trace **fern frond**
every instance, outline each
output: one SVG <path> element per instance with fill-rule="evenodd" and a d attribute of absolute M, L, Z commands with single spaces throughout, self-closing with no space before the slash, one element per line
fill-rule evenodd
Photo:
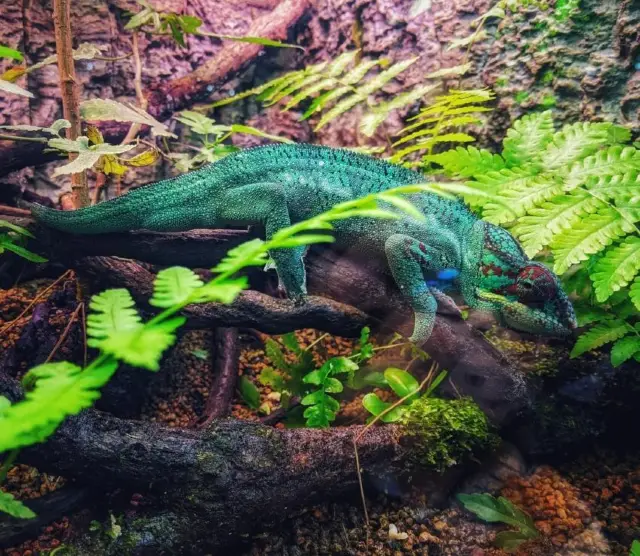
<path fill-rule="evenodd" d="M 183 267 L 176 266 L 161 270 L 158 274 L 154 282 L 154 288 L 153 295 L 149 301 L 150 304 L 156 307 L 166 308 L 181 304 L 188 300 L 195 290 L 199 288 L 204 284 L 200 277 L 190 269 Z"/>
<path fill-rule="evenodd" d="M 90 312 L 87 318 L 87 325 L 88 345 L 92 347 L 98 347 L 101 341 L 113 333 L 117 332 L 135 330 L 142 326 L 140 317 L 135 307 L 134 301 L 127 289 L 112 289 L 93 296 L 89 306 Z"/>
<path fill-rule="evenodd" d="M 615 342 L 611 351 L 611 360 L 614 367 L 618 366 L 630 359 L 640 352 L 640 334 L 635 333 L 623 337 Z"/>
<path fill-rule="evenodd" d="M 463 147 L 459 147 L 434 155 L 428 155 L 423 158 L 423 162 L 428 163 L 435 163 L 441 166 L 449 177 L 453 176 L 468 177 L 483 175 L 491 171 L 499 171 L 505 167 L 505 162 L 501 156 L 484 149 L 479 149 L 473 146 Z"/>
<path fill-rule="evenodd" d="M 409 91 L 397 95 L 390 101 L 380 103 L 372 107 L 368 113 L 364 115 L 360 123 L 360 130 L 365 136 L 369 137 L 373 136 L 378 126 L 388 117 L 391 112 L 408 106 L 421 99 L 438 86 L 429 84 L 416 87 Z"/>
<path fill-rule="evenodd" d="M 616 291 L 629 284 L 640 271 L 640 237 L 631 235 L 626 238 L 618 245 L 607 250 L 604 255 L 596 263 L 590 276 L 595 288 L 596 297 L 599 302 L 604 302 Z"/>
<path fill-rule="evenodd" d="M 550 171 L 560 170 L 580 159 L 590 155 L 609 142 L 612 124 L 606 123 L 577 122 L 579 123 L 565 125 L 561 131 L 555 133 L 551 141 L 541 155 L 545 170 Z"/>
<path fill-rule="evenodd" d="M 575 357 L 598 348 L 608 343 L 613 342 L 623 337 L 629 332 L 630 326 L 623 321 L 617 319 L 598 324 L 583 334 L 579 337 L 571 352 L 570 356 Z"/>
<path fill-rule="evenodd" d="M 385 70 L 376 75 L 369 81 L 355 89 L 352 94 L 341 100 L 327 112 L 324 114 L 314 129 L 319 130 L 332 120 L 349 110 L 361 102 L 366 102 L 369 96 L 380 89 L 391 80 L 396 77 L 410 66 L 416 62 L 418 58 L 414 57 L 394 64 Z"/>
<path fill-rule="evenodd" d="M 545 247 L 551 243 L 556 235 L 576 225 L 586 215 L 591 214 L 607 205 L 585 192 L 577 189 L 572 195 L 558 195 L 551 200 L 542 203 L 536 207 L 529 209 L 528 214 L 520 218 L 511 231 L 520 241 L 523 248 L 529 257 L 533 257 Z"/>
<path fill-rule="evenodd" d="M 581 160 L 575 161 L 571 166 L 565 181 L 564 191 L 570 191 L 582 185 L 586 185 L 591 188 L 598 187 L 598 185 L 605 182 L 606 178 L 610 178 L 631 172 L 631 176 L 636 175 L 640 169 L 640 151 L 632 147 L 623 147 L 619 145 L 613 145 Z"/>
<path fill-rule="evenodd" d="M 396 152 L 390 159 L 390 161 L 396 163 L 401 161 L 408 154 L 429 149 L 435 145 L 440 143 L 471 142 L 475 141 L 475 138 L 465 133 L 449 133 L 441 135 L 437 135 L 428 139 L 424 139 L 413 145 Z"/>
<path fill-rule="evenodd" d="M 640 276 L 634 280 L 629 289 L 629 296 L 632 302 L 640 312 Z"/>
<path fill-rule="evenodd" d="M 489 172 L 483 176 L 478 176 L 476 180 L 468 184 L 473 187 L 477 185 L 482 189 L 496 195 L 503 203 L 493 203 L 489 200 L 483 208 L 483 217 L 495 224 L 500 224 L 511 221 L 516 217 L 524 215 L 528 209 L 560 193 L 563 185 L 548 176 L 537 175 L 535 167 L 525 167 L 523 168 L 505 168 L 496 172 Z"/>
<path fill-rule="evenodd" d="M 554 132 L 554 124 L 550 110 L 540 113 L 527 115 L 516 121 L 508 131 L 503 143 L 503 157 L 508 167 L 520 166 L 525 164 L 538 163 L 540 159 L 540 154 L 547 145 L 552 140 Z"/>
<path fill-rule="evenodd" d="M 555 238 L 551 245 L 555 260 L 554 269 L 556 273 L 561 274 L 571 266 L 585 260 L 591 255 L 598 253 L 613 242 L 628 233 L 634 232 L 634 226 L 622 217 L 620 213 L 613 208 L 606 208 L 586 219 L 582 220 L 579 225 Z"/>

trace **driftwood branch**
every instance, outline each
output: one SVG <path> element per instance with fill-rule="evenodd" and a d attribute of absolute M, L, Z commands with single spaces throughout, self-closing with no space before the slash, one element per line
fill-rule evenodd
<path fill-rule="evenodd" d="M 152 89 L 145 92 L 149 112 L 157 118 L 162 119 L 167 118 L 174 112 L 206 99 L 255 60 L 265 47 L 257 44 L 227 41 L 215 56 L 191 73 L 173 80 L 160 82 Z M 283 0 L 273 11 L 255 20 L 247 32 L 247 36 L 258 36 L 275 40 L 286 40 L 289 30 L 302 18 L 309 6 L 309 0 Z M 54 153 L 44 153 L 45 143 L 0 141 L 0 176 L 27 166 L 33 166 L 60 158 Z M 114 122 L 96 122 L 106 140 L 111 143 L 120 143 L 129 131 L 129 124 Z"/>
<path fill-rule="evenodd" d="M 301 328 L 314 328 L 342 336 L 357 336 L 364 325 L 371 325 L 382 330 L 410 333 L 413 322 L 413 313 L 382 266 L 360 259 L 357 253 L 340 253 L 327 248 L 313 248 L 306 260 L 310 296 L 304 305 L 296 306 L 288 300 L 274 298 L 254 289 L 245 292 L 230 306 L 213 303 L 189 306 L 182 313 L 189 318 L 187 326 L 195 328 L 226 327 L 254 328 L 269 333 L 282 333 Z M 48 230 L 39 230 L 37 234 L 48 257 L 64 262 L 89 278 L 98 287 L 127 287 L 142 304 L 151 296 L 154 275 L 150 268 L 132 260 L 116 259 L 107 255 L 120 255 L 159 265 L 184 265 L 198 268 L 213 266 L 228 249 L 251 237 L 249 233 L 240 230 L 196 231 L 179 234 L 138 233 L 91 236 L 72 236 Z M 439 313 L 432 336 L 423 348 L 449 372 L 448 387 L 456 394 L 471 395 L 496 424 L 502 422 L 528 402 L 523 379 L 506 358 L 487 341 L 484 336 L 458 317 Z M 252 275 L 252 286 L 259 289 L 264 273 L 258 271 L 259 276 Z"/>
<path fill-rule="evenodd" d="M 221 328 L 214 330 L 214 352 L 213 379 L 203 416 L 200 422 L 200 427 L 206 427 L 214 420 L 230 415 L 231 404 L 233 399 L 238 378 L 239 356 L 238 328 Z"/>

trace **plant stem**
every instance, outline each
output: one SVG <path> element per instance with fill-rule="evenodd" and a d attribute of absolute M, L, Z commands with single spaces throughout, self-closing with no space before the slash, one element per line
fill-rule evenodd
<path fill-rule="evenodd" d="M 134 62 L 134 84 L 138 105 L 142 110 L 146 110 L 148 103 L 142 91 L 142 83 L 141 79 L 142 73 L 142 66 L 140 56 L 138 38 L 138 32 L 134 30 L 132 37 L 132 50 Z M 141 125 L 137 123 L 133 123 L 121 143 L 122 144 L 127 144 L 133 140 L 141 129 Z"/>
<path fill-rule="evenodd" d="M 53 0 L 53 16 L 60 85 L 62 97 L 64 118 L 70 122 L 71 126 L 66 132 L 67 139 L 74 140 L 81 135 L 81 119 L 79 105 L 79 85 L 76 79 L 72 46 L 71 19 L 71 0 Z M 72 185 L 72 196 L 74 208 L 89 206 L 90 202 L 86 171 L 71 175 Z M 72 160 L 77 157 L 77 153 L 71 153 L 68 157 Z"/>
<path fill-rule="evenodd" d="M 17 136 L 4 134 L 0 134 L 0 140 L 23 141 L 28 142 L 32 142 L 45 143 L 48 141 L 43 138 L 31 137 Z"/>
<path fill-rule="evenodd" d="M 13 465 L 19 453 L 19 449 L 15 449 L 9 452 L 9 453 L 0 467 L 0 485 L 5 481 L 8 472 Z"/>

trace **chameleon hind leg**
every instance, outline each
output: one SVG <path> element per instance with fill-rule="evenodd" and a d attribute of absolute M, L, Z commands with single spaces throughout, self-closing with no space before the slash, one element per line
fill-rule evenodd
<path fill-rule="evenodd" d="M 266 239 L 269 240 L 280 230 L 291 225 L 290 215 L 288 210 L 286 194 L 282 185 L 271 183 L 256 183 L 254 184 L 228 189 L 215 197 L 215 226 L 221 223 L 238 222 L 264 225 Z M 306 275 L 303 260 L 305 246 L 300 247 L 270 250 L 269 254 L 274 264 L 280 283 L 285 289 L 288 297 L 300 302 L 306 294 Z"/>
<path fill-rule="evenodd" d="M 446 260 L 446 255 L 439 250 L 404 234 L 394 234 L 388 238 L 385 244 L 385 251 L 390 270 L 395 281 L 401 291 L 410 303 L 415 315 L 414 330 L 409 340 L 419 345 L 427 341 L 433 329 L 438 305 L 438 300 L 442 297 L 450 298 L 441 292 L 430 287 L 425 280 L 424 271 L 436 271 L 442 267 Z"/>

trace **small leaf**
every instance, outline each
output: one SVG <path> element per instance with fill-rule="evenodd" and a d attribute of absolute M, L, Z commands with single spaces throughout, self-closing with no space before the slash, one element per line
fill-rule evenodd
<path fill-rule="evenodd" d="M 201 32 L 200 35 L 222 39 L 261 45 L 266 46 L 284 48 L 293 48 L 303 50 L 305 49 L 303 47 L 296 45 L 284 43 L 267 38 L 252 36 L 240 36 L 224 35 L 205 32 Z"/>
<path fill-rule="evenodd" d="M 531 539 L 527 535 L 520 531 L 502 531 L 497 533 L 495 539 L 495 546 L 502 549 L 507 552 L 513 552 L 523 543 Z"/>
<path fill-rule="evenodd" d="M 7 221 L 3 219 L 0 219 L 0 228 L 5 228 L 19 234 L 30 238 L 34 238 L 33 234 L 27 229 Z"/>
<path fill-rule="evenodd" d="M 183 267 L 176 266 L 162 270 L 158 273 L 154 283 L 154 291 L 149 303 L 155 307 L 168 308 L 177 305 L 182 305 L 189 299 L 196 290 L 203 286 L 203 282 L 198 275 L 190 269 Z"/>
<path fill-rule="evenodd" d="M 124 289 L 110 289 L 93 296 L 89 305 L 89 314 L 87 318 L 87 334 L 89 338 L 88 345 L 94 348 L 100 346 L 93 341 L 103 340 L 113 333 L 127 331 L 136 330 L 142 326 L 140 317 L 135 307 L 135 303 L 128 290 Z"/>
<path fill-rule="evenodd" d="M 131 105 L 126 105 L 110 99 L 93 99 L 80 102 L 80 110 L 83 119 L 89 121 L 115 121 L 135 123 L 146 125 L 150 127 L 153 134 L 159 136 L 176 137 L 166 126 L 155 119 L 149 114 L 141 109 Z"/>
<path fill-rule="evenodd" d="M 291 333 L 284 334 L 281 339 L 286 348 L 292 351 L 297 354 L 301 353 L 302 350 L 299 343 L 297 338 L 294 332 L 289 332 Z"/>
<path fill-rule="evenodd" d="M 626 361 L 632 358 L 635 354 L 640 352 L 640 336 L 633 334 L 624 337 L 616 341 L 611 350 L 611 361 L 614 367 L 617 367 Z"/>
<path fill-rule="evenodd" d="M 203 302 L 205 301 L 222 303 L 227 305 L 233 303 L 243 290 L 247 289 L 248 285 L 248 279 L 245 275 L 237 278 L 228 278 L 223 281 L 213 281 L 206 284 L 197 290 L 197 302 Z"/>
<path fill-rule="evenodd" d="M 362 402 L 365 409 L 375 416 L 379 415 L 389 408 L 392 404 L 382 401 L 376 393 L 368 393 L 363 398 Z M 398 421 L 406 410 L 406 406 L 399 406 L 381 416 L 381 420 L 386 423 L 392 423 Z"/>
<path fill-rule="evenodd" d="M 142 327 L 138 329 L 113 332 L 103 340 L 97 343 L 100 350 L 131 365 L 146 368 L 153 371 L 159 370 L 159 364 L 164 351 L 176 342 L 175 330 L 184 324 L 186 320 L 184 317 L 176 317 L 151 326 Z"/>
<path fill-rule="evenodd" d="M 629 556 L 640 556 L 640 541 L 636 540 L 635 539 L 632 543 Z"/>
<path fill-rule="evenodd" d="M 274 390 L 280 392 L 284 390 L 286 386 L 285 381 L 282 375 L 271 367 L 266 367 L 259 373 L 258 380 L 262 385 L 271 387 Z"/>
<path fill-rule="evenodd" d="M 472 65 L 470 62 L 465 64 L 441 69 L 430 73 L 426 75 L 426 78 L 431 79 L 440 79 L 444 77 L 457 77 L 461 76 L 465 74 L 471 69 Z"/>
<path fill-rule="evenodd" d="M 412 400 L 418 398 L 419 382 L 409 373 L 401 369 L 391 367 L 384 371 L 384 376 L 391 389 L 401 398 L 411 394 L 411 397 L 407 400 Z"/>
<path fill-rule="evenodd" d="M 332 377 L 328 377 L 325 382 L 324 386 L 325 392 L 332 393 L 338 393 L 342 392 L 344 388 L 342 384 L 339 380 Z"/>
<path fill-rule="evenodd" d="M 253 409 L 258 409 L 260 405 L 260 393 L 258 389 L 253 382 L 243 375 L 239 380 L 239 391 L 242 398 L 249 407 Z"/>
<path fill-rule="evenodd" d="M 47 262 L 48 259 L 42 257 L 19 245 L 14 242 L 6 235 L 0 235 L 0 248 L 6 249 L 27 260 L 36 263 L 40 263 Z"/>
<path fill-rule="evenodd" d="M 128 166 L 137 167 L 141 167 L 153 165 L 157 161 L 159 157 L 158 151 L 155 149 L 150 149 L 130 158 L 121 161 Z"/>
<path fill-rule="evenodd" d="M 19 61 L 19 62 L 23 60 L 23 54 L 17 50 L 11 48 L 0 44 L 0 58 L 8 58 L 13 59 Z"/>
<path fill-rule="evenodd" d="M 30 98 L 35 98 L 33 94 L 25 89 L 9 81 L 0 78 L 0 90 L 8 93 L 22 96 Z"/>
<path fill-rule="evenodd" d="M 606 344 L 617 340 L 626 335 L 629 331 L 629 326 L 622 321 L 614 319 L 605 323 L 601 323 L 596 325 L 579 337 L 570 354 L 571 357 L 574 358 L 587 352 L 598 348 Z"/>
<path fill-rule="evenodd" d="M 73 174 L 77 174 L 83 171 L 91 168 L 97 163 L 101 156 L 100 153 L 92 152 L 83 152 L 78 154 L 76 158 L 67 164 L 55 168 L 53 175 L 55 177 L 62 175 Z"/>
<path fill-rule="evenodd" d="M 6 397 L 4 396 L 0 396 L 0 414 L 2 414 L 4 410 L 8 409 L 11 405 L 11 401 Z"/>
<path fill-rule="evenodd" d="M 36 514 L 29 508 L 11 494 L 6 492 L 0 491 L 0 511 L 10 515 L 16 518 L 27 519 L 35 518 Z"/>

